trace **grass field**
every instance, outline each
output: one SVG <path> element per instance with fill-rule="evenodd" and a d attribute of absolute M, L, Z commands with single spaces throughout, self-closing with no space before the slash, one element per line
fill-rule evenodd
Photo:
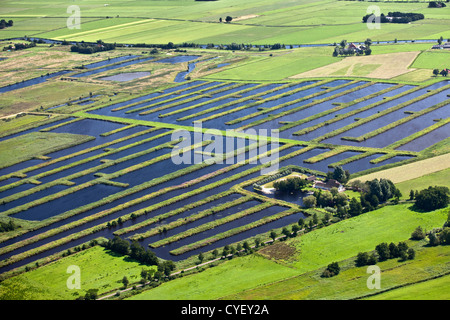
<path fill-rule="evenodd" d="M 443 170 L 427 174 L 418 178 L 413 179 L 401 182 L 396 184 L 402 193 L 404 199 L 409 198 L 409 194 L 410 190 L 420 190 L 428 188 L 428 186 L 435 186 L 433 185 L 444 186 L 450 188 L 450 168 L 448 168 Z"/>
<path fill-rule="evenodd" d="M 361 20 L 367 10 L 367 4 L 363 2 L 355 2 L 322 0 L 284 1 L 280 0 L 246 1 L 245 4 L 237 0 L 231 0 L 220 2 L 196 2 L 181 0 L 152 2 L 151 6 L 145 1 L 122 2 L 117 0 L 109 1 L 107 5 L 97 1 L 79 4 L 81 12 L 81 29 L 68 29 L 66 25 L 68 3 L 58 0 L 50 0 L 43 2 L 22 4 L 15 0 L 8 0 L 3 3 L 0 14 L 6 18 L 16 19 L 14 27 L 1 31 L 9 38 L 27 35 L 48 38 L 95 41 L 100 37 L 103 41 L 137 43 L 164 43 L 171 42 L 224 43 L 228 42 L 261 44 L 280 43 L 290 44 L 309 43 L 331 43 L 345 39 L 349 41 L 364 41 L 367 37 L 375 41 L 400 39 L 445 38 L 450 37 L 450 28 L 447 24 L 449 7 L 437 10 L 429 9 L 422 3 L 376 3 L 384 14 L 390 11 L 423 12 L 427 19 L 404 25 L 396 24 L 385 24 L 379 29 L 369 30 Z M 236 21 L 228 24 L 219 22 L 219 17 L 232 16 Z"/>
<path fill-rule="evenodd" d="M 258 256 L 252 255 L 231 260 L 214 268 L 208 269 L 203 272 L 194 275 L 186 276 L 171 282 L 165 283 L 155 289 L 150 290 L 134 296 L 130 299 L 135 300 L 180 300 L 187 299 L 189 300 L 216 299 L 248 289 L 253 288 L 255 284 L 262 284 L 274 282 L 297 274 L 295 270 L 278 264 Z"/>
<path fill-rule="evenodd" d="M 420 283 L 411 285 L 406 287 L 394 290 L 371 297 L 366 299 L 373 300 L 449 300 L 450 297 L 448 289 L 450 285 L 450 276 L 446 274 L 446 276 Z"/>
<path fill-rule="evenodd" d="M 380 79 L 390 79 L 394 77 L 399 76 L 410 71 L 409 67 L 420 52 L 403 52 L 399 53 L 379 54 L 371 56 L 358 56 L 348 57 L 338 62 L 333 63 L 320 68 L 310 70 L 310 71 L 298 74 L 291 78 L 298 79 L 312 77 L 341 76 L 352 76 L 373 78 Z"/>
<path fill-rule="evenodd" d="M 370 274 L 367 273 L 367 267 L 355 267 L 354 257 L 340 262 L 341 271 L 339 275 L 331 278 L 321 278 L 322 268 L 266 286 L 246 291 L 239 294 L 225 297 L 225 299 L 263 300 L 267 299 L 286 300 L 317 300 L 321 299 L 332 300 L 355 299 L 374 294 L 369 299 L 379 300 L 392 299 L 439 299 L 446 299 L 445 287 L 448 283 L 448 276 L 416 284 L 416 282 L 425 280 L 449 271 L 447 262 L 450 254 L 449 246 L 425 247 L 423 242 L 417 243 L 408 240 L 408 246 L 413 247 L 416 252 L 416 256 L 414 260 L 399 262 L 398 258 L 376 263 L 381 270 L 380 289 L 369 289 L 366 282 Z M 412 284 L 399 289 L 395 289 L 406 284 Z M 382 291 L 386 293 L 375 294 Z"/>
<path fill-rule="evenodd" d="M 118 256 L 112 253 L 100 246 L 95 246 L 61 259 L 40 268 L 34 270 L 3 281 L 0 285 L 0 300 L 72 300 L 84 295 L 88 289 L 99 289 L 100 294 L 107 291 L 118 289 L 123 286 L 122 280 L 125 275 L 132 282 L 140 281 L 140 273 L 143 268 L 150 269 L 151 267 L 144 266 L 123 256 Z M 66 283 L 67 279 L 71 274 L 67 274 L 67 268 L 73 265 L 80 267 L 81 283 L 81 289 L 68 289 Z"/>
<path fill-rule="evenodd" d="M 450 154 L 446 154 L 438 156 L 419 161 L 399 167 L 396 167 L 380 171 L 355 178 L 349 181 L 355 180 L 366 181 L 383 178 L 388 179 L 395 183 L 399 183 L 418 178 L 427 175 L 431 173 L 437 172 L 448 168 L 450 161 Z"/>
<path fill-rule="evenodd" d="M 93 137 L 75 134 L 65 134 L 42 132 L 36 132 L 27 134 L 0 142 L 0 167 L 10 166 L 14 164 L 56 151 L 91 140 Z"/>

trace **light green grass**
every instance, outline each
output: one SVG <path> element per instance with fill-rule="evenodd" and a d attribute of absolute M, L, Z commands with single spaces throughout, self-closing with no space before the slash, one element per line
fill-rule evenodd
<path fill-rule="evenodd" d="M 434 49 L 436 50 L 422 52 L 417 58 L 411 66 L 412 68 L 431 69 L 437 69 L 441 70 L 445 68 L 450 68 L 450 50 L 440 50 Z"/>
<path fill-rule="evenodd" d="M 402 193 L 402 198 L 406 199 L 409 198 L 409 194 L 410 190 L 417 190 L 419 191 L 435 185 L 441 186 L 445 186 L 450 188 L 450 168 L 443 170 L 425 175 L 421 177 L 406 181 L 396 184 L 397 188 L 399 188 Z"/>
<path fill-rule="evenodd" d="M 258 256 L 252 255 L 234 259 L 215 267 L 206 270 L 200 273 L 183 277 L 179 279 L 165 283 L 154 289 L 146 291 L 130 298 L 134 300 L 151 300 L 155 299 L 160 300 L 183 300 L 215 299 L 251 288 L 256 285 L 268 283 L 281 279 L 295 275 L 296 271 L 292 269 L 278 264 Z"/>
<path fill-rule="evenodd" d="M 369 298 L 369 300 L 450 300 L 450 291 L 448 290 L 450 287 L 450 274 L 439 278 L 416 284 L 387 292 L 382 294 L 377 295 Z"/>
<path fill-rule="evenodd" d="M 374 294 L 370 299 L 378 300 L 395 299 L 432 299 L 445 300 L 449 297 L 448 292 L 449 276 L 427 281 L 427 279 L 449 272 L 448 260 L 450 255 L 450 246 L 425 247 L 423 241 L 416 243 L 408 241 L 409 247 L 413 247 L 416 252 L 415 260 L 400 261 L 396 258 L 375 264 L 381 269 L 380 289 L 369 289 L 366 284 L 371 273 L 367 273 L 367 267 L 355 267 L 354 263 L 355 257 L 339 262 L 342 271 L 337 276 L 330 278 L 324 278 L 320 277 L 324 268 L 317 269 L 302 275 L 250 290 L 237 295 L 224 297 L 231 300 L 237 299 L 254 300 L 267 299 L 300 300 L 317 300 L 321 299 L 332 300 L 336 299 L 340 300 L 355 299 Z M 396 288 L 408 284 L 413 284 L 397 290 Z M 426 280 L 418 285 L 413 283 Z M 376 294 L 376 293 L 386 291 L 386 293 Z"/>
<path fill-rule="evenodd" d="M 273 81 L 278 81 L 300 73 L 324 66 L 336 62 L 342 58 L 335 58 L 331 56 L 332 49 L 328 47 L 316 48 L 306 47 L 293 50 L 287 50 L 282 52 L 271 52 L 264 55 L 247 63 L 239 65 L 233 68 L 229 68 L 221 72 L 204 77 L 207 79 L 246 80 Z M 273 53 L 272 57 L 268 54 Z"/>
<path fill-rule="evenodd" d="M 376 244 L 383 242 L 398 242 L 409 238 L 411 234 L 415 229 L 419 225 L 428 230 L 434 227 L 441 227 L 447 217 L 447 213 L 443 210 L 424 213 L 420 213 L 410 210 L 411 204 L 403 204 L 394 206 L 387 206 L 382 208 L 350 219 L 344 220 L 338 223 L 305 235 L 301 237 L 290 240 L 290 243 L 294 245 L 300 253 L 295 262 L 289 264 L 291 266 L 297 268 L 302 272 L 310 271 L 334 261 L 346 259 L 355 255 L 359 252 L 372 250 Z"/>
<path fill-rule="evenodd" d="M 5 167 L 40 156 L 88 141 L 94 138 L 92 137 L 83 135 L 63 133 L 35 132 L 5 140 L 0 142 L 0 167 Z"/>
<path fill-rule="evenodd" d="M 88 249 L 58 260 L 50 264 L 5 280 L 0 285 L 0 300 L 71 300 L 84 295 L 88 289 L 99 289 L 99 294 L 112 290 L 119 289 L 122 285 L 121 281 L 126 275 L 130 282 L 135 282 L 140 280 L 140 273 L 143 267 L 145 269 L 156 268 L 142 265 L 136 262 L 130 260 L 123 256 L 118 256 L 112 253 L 100 246 L 95 246 Z M 72 265 L 77 265 L 80 269 L 81 281 L 81 289 L 68 289 L 66 284 L 67 280 L 72 274 L 67 274 L 67 268 Z"/>

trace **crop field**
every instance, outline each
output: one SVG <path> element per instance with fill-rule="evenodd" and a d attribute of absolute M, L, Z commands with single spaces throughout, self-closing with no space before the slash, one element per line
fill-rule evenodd
<path fill-rule="evenodd" d="M 448 49 L 430 49 L 438 37 L 450 38 L 450 8 L 430 9 L 425 2 L 375 2 L 384 14 L 393 11 L 422 12 L 427 18 L 409 23 L 386 23 L 379 29 L 370 30 L 361 20 L 369 4 L 365 1 L 306 0 L 194 1 L 85 1 L 72 3 L 80 8 L 81 28 L 68 27 L 68 3 L 57 0 L 23 2 L 4 0 L 0 9 L 0 17 L 15 23 L 0 30 L 0 123 L 0 223 L 11 228 L 0 232 L 0 299 L 80 299 L 92 288 L 104 299 L 173 299 L 301 299 L 372 298 L 355 287 L 329 282 L 342 296 L 323 288 L 318 272 L 334 260 L 343 263 L 346 282 L 353 277 L 362 278 L 351 261 L 361 250 L 370 251 L 381 241 L 404 241 L 419 224 L 427 230 L 442 227 L 448 214 L 448 207 L 427 213 L 416 211 L 408 191 L 425 189 L 431 185 L 448 186 L 450 109 L 450 82 L 445 74 L 433 74 L 433 70 L 448 68 Z M 348 172 L 351 180 L 390 179 L 402 193 L 395 204 L 392 199 L 375 210 L 355 216 L 337 214 L 339 205 L 310 207 L 302 199 L 312 194 L 313 186 L 291 194 L 263 192 L 282 176 L 325 179 L 338 167 Z M 389 292 L 376 292 L 375 297 L 395 298 L 410 297 L 414 287 L 431 290 L 431 280 L 440 289 L 448 284 L 446 249 L 429 249 L 423 242 L 414 244 L 421 259 L 401 268 L 412 275 L 414 267 L 424 269 L 428 258 L 437 263 L 430 268 L 434 281 L 422 272 L 413 283 L 391 271 L 393 263 L 382 264 L 389 281 Z M 81 291 L 70 291 L 61 283 L 67 265 L 86 265 Z M 132 258 L 137 245 L 154 254 L 160 262 L 173 262 L 173 275 Z M 341 42 L 361 44 L 370 37 L 371 53 L 333 57 L 333 49 Z M 132 245 L 127 257 L 105 248 L 107 241 L 119 238 Z M 149 281 L 151 289 L 135 295 L 136 286 L 146 287 L 141 271 L 148 267 L 152 274 L 165 273 L 158 281 Z M 278 242 L 271 232 L 279 237 L 302 221 L 307 223 L 300 236 Z M 221 255 L 227 248 L 251 245 L 257 248 L 266 247 L 241 257 L 239 251 Z M 360 201 L 360 189 L 347 186 L 344 194 Z M 312 291 L 292 288 L 306 282 Z M 87 44 L 91 53 L 78 51 Z M 134 290 L 127 290 L 126 276 Z M 56 274 L 46 287 L 41 284 Z M 34 45 L 20 50 L 21 43 Z M 440 296 L 437 289 L 430 297 Z M 397 286 L 411 286 L 397 291 Z"/>

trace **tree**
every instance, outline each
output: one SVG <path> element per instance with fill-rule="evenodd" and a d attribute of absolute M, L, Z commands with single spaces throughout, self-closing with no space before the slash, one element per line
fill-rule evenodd
<path fill-rule="evenodd" d="M 366 252 L 359 252 L 358 254 L 355 262 L 358 267 L 364 266 L 368 264 L 369 258 L 369 254 Z"/>
<path fill-rule="evenodd" d="M 270 239 L 271 237 L 274 242 L 277 236 L 276 232 L 273 230 L 270 232 Z"/>
<path fill-rule="evenodd" d="M 198 261 L 199 259 L 200 263 L 202 263 L 204 259 L 204 257 L 203 253 L 200 253 L 198 256 Z"/>
<path fill-rule="evenodd" d="M 124 276 L 122 280 L 122 282 L 124 286 L 125 289 L 128 285 L 129 283 L 129 282 L 128 278 L 125 276 Z"/>
<path fill-rule="evenodd" d="M 412 190 L 410 190 L 409 196 L 409 200 L 414 200 L 414 191 Z"/>
<path fill-rule="evenodd" d="M 340 271 L 340 268 L 337 262 L 333 262 L 331 263 L 330 263 L 322 274 L 322 277 L 332 277 L 338 275 Z"/>
<path fill-rule="evenodd" d="M 447 77 L 448 73 L 448 70 L 446 69 L 442 69 L 444 70 L 441 70 L 440 74 L 445 77 Z"/>
<path fill-rule="evenodd" d="M 449 190 L 447 187 L 435 186 L 433 187 L 431 186 L 426 189 L 420 191 L 420 192 L 416 197 L 416 201 L 415 206 L 419 209 L 426 211 L 430 211 L 446 207 L 449 202 Z"/>
<path fill-rule="evenodd" d="M 378 261 L 377 257 L 376 257 L 375 253 L 372 253 L 369 257 L 367 264 L 370 265 L 375 265 Z"/>
<path fill-rule="evenodd" d="M 290 231 L 285 227 L 282 229 L 282 234 L 287 238 L 291 235 Z"/>
<path fill-rule="evenodd" d="M 375 249 L 378 255 L 379 259 L 379 261 L 384 261 L 390 258 L 390 251 L 388 246 L 387 243 L 382 243 L 378 245 L 377 245 Z"/>
<path fill-rule="evenodd" d="M 84 300 L 96 300 L 98 296 L 98 289 L 88 289 L 84 297 Z"/>
<path fill-rule="evenodd" d="M 324 207 L 328 206 L 332 206 L 334 204 L 333 201 L 333 196 L 331 192 L 329 191 L 324 191 L 320 193 L 320 195 L 317 199 L 317 204 Z"/>
<path fill-rule="evenodd" d="M 317 204 L 317 198 L 312 195 L 310 195 L 303 198 L 303 206 L 307 208 L 314 208 Z"/>
<path fill-rule="evenodd" d="M 361 214 L 362 212 L 362 206 L 360 202 L 354 197 L 350 200 L 348 213 L 352 216 L 356 216 Z"/>
<path fill-rule="evenodd" d="M 441 233 L 439 235 L 439 242 L 444 245 L 449 245 L 450 243 L 450 227 L 445 227 Z"/>
<path fill-rule="evenodd" d="M 438 76 L 440 72 L 439 69 L 433 69 L 433 74 L 434 76 Z"/>
<path fill-rule="evenodd" d="M 230 16 L 227 16 L 225 20 L 225 21 L 229 23 L 230 22 L 234 19 Z"/>
<path fill-rule="evenodd" d="M 424 231 L 421 226 L 418 226 L 413 232 L 411 235 L 411 239 L 414 240 L 421 240 L 425 238 L 426 236 L 425 232 Z"/>
<path fill-rule="evenodd" d="M 293 236 L 296 236 L 298 232 L 299 230 L 300 232 L 300 228 L 297 224 L 293 224 L 295 225 L 292 225 L 291 229 Z"/>
<path fill-rule="evenodd" d="M 432 230 L 428 236 L 429 240 L 429 245 L 432 246 L 438 246 L 440 244 L 440 240 L 438 236 L 437 236 L 435 231 L 433 229 L 433 232 Z"/>
<path fill-rule="evenodd" d="M 344 193 L 338 193 L 334 198 L 334 202 L 337 207 L 341 206 L 343 207 L 347 205 L 348 201 L 348 196 Z"/>
<path fill-rule="evenodd" d="M 409 248 L 407 252 L 407 257 L 409 260 L 413 260 L 415 257 L 415 250 L 413 248 Z"/>
<path fill-rule="evenodd" d="M 389 245 L 389 254 L 390 258 L 397 258 L 399 255 L 399 251 L 397 245 L 394 245 L 396 244 L 391 242 Z"/>
<path fill-rule="evenodd" d="M 318 218 L 316 213 L 314 213 L 312 219 L 313 224 L 316 225 L 318 224 Z"/>
<path fill-rule="evenodd" d="M 305 224 L 305 220 L 302 218 L 301 217 L 298 221 L 299 228 L 302 229 L 303 229 Z"/>
<path fill-rule="evenodd" d="M 344 170 L 341 166 L 336 166 L 332 174 L 332 178 L 344 184 L 347 183 L 350 177 L 350 174 L 348 170 Z"/>

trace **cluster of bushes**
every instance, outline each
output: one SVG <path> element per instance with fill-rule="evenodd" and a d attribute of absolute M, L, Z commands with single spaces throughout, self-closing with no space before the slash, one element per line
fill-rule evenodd
<path fill-rule="evenodd" d="M 421 192 L 411 190 L 409 196 L 409 200 L 416 200 L 415 204 L 416 208 L 426 211 L 432 211 L 437 209 L 444 208 L 448 205 L 450 200 L 449 195 L 450 192 L 448 188 L 444 186 L 429 186 L 428 188 L 420 191 Z"/>
<path fill-rule="evenodd" d="M 279 192 L 284 193 L 292 193 L 300 191 L 306 186 L 309 184 L 309 181 L 305 179 L 298 177 L 292 177 L 294 178 L 289 178 L 284 180 L 278 181 L 273 183 L 273 187 Z"/>
<path fill-rule="evenodd" d="M 420 13 L 411 13 L 393 12 L 389 12 L 387 16 L 385 16 L 382 12 L 380 16 L 375 16 L 375 18 L 373 22 L 386 23 L 408 23 L 419 20 L 424 19 L 424 15 Z M 371 14 L 368 14 L 362 17 L 362 19 L 363 23 L 367 23 L 368 19 L 373 16 L 375 15 Z"/>
<path fill-rule="evenodd" d="M 356 47 L 351 46 L 345 47 L 347 46 L 347 42 L 346 40 L 342 40 L 339 45 L 335 45 L 335 47 L 333 53 L 333 57 L 341 56 L 358 55 L 363 55 L 361 54 L 370 55 L 372 52 L 370 46 L 372 43 L 371 39 L 366 39 L 364 46 Z"/>
<path fill-rule="evenodd" d="M 344 170 L 341 166 L 336 166 L 334 170 L 332 171 L 327 172 L 327 174 L 326 176 L 327 180 L 332 179 L 333 179 L 343 184 L 346 184 L 350 178 L 350 173 L 348 170 Z"/>
<path fill-rule="evenodd" d="M 5 19 L 1 19 L 0 22 L 0 29 L 3 29 L 7 27 L 12 27 L 13 25 L 13 20 L 6 21 Z"/>
<path fill-rule="evenodd" d="M 71 49 L 70 47 L 71 52 L 77 52 L 83 54 L 92 54 L 98 52 L 114 50 L 116 46 L 115 44 L 111 44 L 105 43 L 100 40 L 98 40 L 96 44 L 79 43 L 71 46 Z"/>
<path fill-rule="evenodd" d="M 340 270 L 339 264 L 337 262 L 333 262 L 329 264 L 323 272 L 321 276 L 327 278 L 335 276 L 339 274 Z"/>
<path fill-rule="evenodd" d="M 274 174 L 269 176 L 256 182 L 252 185 L 254 189 L 259 190 L 261 189 L 261 185 L 263 185 L 280 178 L 288 175 L 292 173 L 292 171 L 291 169 L 287 169 Z"/>
<path fill-rule="evenodd" d="M 36 44 L 35 42 L 32 42 L 28 43 L 16 43 L 16 44 L 3 47 L 3 51 L 11 50 L 12 51 L 22 50 L 34 47 L 36 46 Z"/>
<path fill-rule="evenodd" d="M 439 69 L 434 69 L 433 71 L 433 75 L 438 76 L 439 74 L 445 77 L 447 77 L 448 73 L 449 73 L 449 69 L 442 69 L 440 72 Z"/>
<path fill-rule="evenodd" d="M 65 257 L 70 255 L 73 253 L 79 252 L 85 250 L 98 244 L 98 241 L 94 239 L 95 240 L 91 240 L 88 244 L 84 244 L 80 246 L 77 246 L 73 248 L 73 252 L 71 248 L 67 250 L 62 253 L 62 257 Z"/>
<path fill-rule="evenodd" d="M 447 219 L 442 228 L 435 228 L 428 233 L 429 244 L 430 246 L 445 245 L 450 245 L 450 213 Z M 411 235 L 411 240 L 421 240 L 426 238 L 427 232 L 418 226 Z"/>
<path fill-rule="evenodd" d="M 430 1 L 428 5 L 428 8 L 441 8 L 446 7 L 446 4 L 444 2 L 440 1 Z"/>
<path fill-rule="evenodd" d="M 109 240 L 104 246 L 108 249 L 112 251 L 122 255 L 126 255 L 135 260 L 144 264 L 149 265 L 159 265 L 159 261 L 156 255 L 150 250 L 146 249 L 134 240 L 131 244 L 128 241 L 124 240 L 117 236 L 113 237 L 115 238 Z"/>
<path fill-rule="evenodd" d="M 410 260 L 415 259 L 415 251 L 413 248 L 409 248 L 405 242 L 399 242 L 396 246 L 396 244 L 392 242 L 388 245 L 388 244 L 384 242 L 377 245 L 374 252 L 370 254 L 367 252 L 359 252 L 355 261 L 356 266 L 361 267 L 361 266 L 372 265 L 376 264 L 379 261 L 385 261 L 391 259 L 400 258 L 401 261 Z"/>
<path fill-rule="evenodd" d="M 7 222 L 0 221 L 0 232 L 7 232 L 12 231 L 18 228 L 20 228 L 20 226 L 14 223 L 12 219 Z"/>
<path fill-rule="evenodd" d="M 313 208 L 317 206 L 321 207 L 330 208 L 336 208 L 336 213 L 348 204 L 348 196 L 344 193 L 339 193 L 337 188 L 331 188 L 330 191 L 319 189 L 315 190 L 313 194 L 303 198 L 303 205 L 308 208 Z M 335 210 L 330 210 L 329 208 L 329 212 L 335 213 Z"/>

